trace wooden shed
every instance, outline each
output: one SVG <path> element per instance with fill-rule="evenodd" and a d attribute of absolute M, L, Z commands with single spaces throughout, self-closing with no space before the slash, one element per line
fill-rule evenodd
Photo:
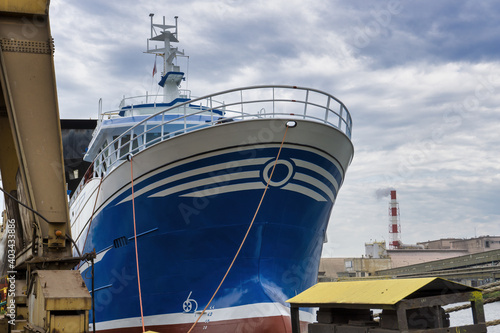
<path fill-rule="evenodd" d="M 373 280 L 319 283 L 287 301 L 291 306 L 292 333 L 300 333 L 299 307 L 317 307 L 317 323 L 309 324 L 308 333 L 314 333 L 330 332 L 335 333 L 353 333 L 430 332 L 437 333 L 462 332 L 473 333 L 486 332 L 482 293 L 479 289 L 474 288 L 440 278 L 417 278 L 409 279 Z M 445 312 L 442 306 L 462 302 L 470 302 L 472 311 L 473 323 L 465 326 L 450 328 L 449 316 Z M 381 310 L 376 319 L 373 310 Z"/>

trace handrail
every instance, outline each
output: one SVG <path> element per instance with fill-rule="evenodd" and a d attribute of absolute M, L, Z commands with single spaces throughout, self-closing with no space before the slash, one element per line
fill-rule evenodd
<path fill-rule="evenodd" d="M 157 102 L 157 99 L 163 100 L 164 95 L 162 94 L 155 94 L 149 95 L 151 94 L 146 93 L 146 95 L 142 95 L 126 97 L 123 97 L 119 105 L 120 108 L 124 106 L 125 106 L 127 101 L 142 100 L 146 99 L 144 103 L 144 100 L 137 104 L 144 104 L 152 103 L 157 104 L 164 103 L 161 101 Z M 179 89 L 179 96 L 182 98 L 192 98 L 191 95 L 191 91 L 186 89 Z M 128 105 L 135 104 L 133 103 L 129 103 Z M 149 100 L 152 99 L 152 101 Z"/>
<path fill-rule="evenodd" d="M 224 122 L 263 118 L 299 118 L 323 123 L 336 128 L 351 138 L 352 130 L 352 119 L 348 110 L 342 102 L 335 97 L 319 90 L 294 86 L 276 85 L 259 85 L 228 90 L 183 102 L 146 116 L 146 118 L 132 126 L 108 144 L 94 159 L 89 169 L 72 196 L 72 201 L 81 190 L 86 182 L 95 177 L 103 177 L 125 160 L 129 154 L 134 154 L 152 145 L 169 139 L 177 135 L 219 124 Z M 103 115 L 117 115 L 121 110 L 103 112 L 95 134 L 99 131 L 105 121 Z M 166 131 L 164 126 L 170 124 L 183 125 L 180 129 L 173 131 Z M 206 117 L 205 122 L 193 120 L 195 116 Z M 109 119 L 124 118 L 118 116 Z"/>

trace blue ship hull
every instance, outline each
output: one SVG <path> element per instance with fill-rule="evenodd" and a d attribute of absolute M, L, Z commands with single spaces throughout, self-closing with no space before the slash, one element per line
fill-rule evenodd
<path fill-rule="evenodd" d="M 143 309 L 146 325 L 160 332 L 186 331 L 209 301 L 229 266 L 253 218 L 279 150 L 279 144 L 264 144 L 257 146 L 220 149 L 157 167 L 134 179 L 134 197 L 131 190 L 130 179 L 104 201 L 94 216 L 86 239 L 84 252 L 96 250 L 95 277 L 95 313 L 91 313 L 91 320 L 94 315 L 98 332 L 140 332 L 140 314 L 133 227 L 132 198 L 135 203 L 138 249 Z M 227 278 L 195 330 L 213 329 L 220 332 L 238 328 L 243 332 L 289 332 L 290 325 L 285 301 L 316 283 L 320 256 L 329 218 L 337 192 L 343 180 L 344 170 L 334 157 L 316 148 L 294 144 L 284 144 L 268 189 L 249 235 Z M 147 160 L 139 155 L 132 160 L 134 169 L 140 169 Z M 90 267 L 83 265 L 80 269 L 90 290 Z M 130 162 L 121 165 L 123 175 L 130 168 Z M 82 245 L 84 237 L 79 237 Z"/>

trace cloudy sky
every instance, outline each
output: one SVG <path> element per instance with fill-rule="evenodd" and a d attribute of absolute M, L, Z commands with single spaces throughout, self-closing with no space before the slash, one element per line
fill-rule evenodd
<path fill-rule="evenodd" d="M 167 15 L 167 23 L 173 23 L 173 16 L 179 16 L 180 47 L 189 55 L 189 70 L 185 58 L 178 61 L 189 74 L 189 82 L 183 86 L 198 96 L 235 87 L 259 84 L 284 84 L 316 88 L 332 94 L 344 102 L 352 114 L 355 155 L 333 211 L 323 256 L 359 256 L 364 253 L 364 242 L 388 240 L 388 198 L 382 195 L 390 188 L 397 189 L 400 206 L 403 242 L 408 244 L 447 237 L 467 238 L 483 235 L 500 235 L 500 24 L 500 4 L 494 1 L 322 0 L 285 0 L 153 1 L 149 0 L 87 1 L 51 0 L 51 25 L 56 47 L 55 59 L 61 118 L 96 118 L 99 98 L 103 98 L 103 109 L 115 109 L 123 95 L 137 95 L 158 89 L 151 77 L 154 57 L 143 53 L 149 31 L 149 13 L 155 13 L 157 19 Z"/>

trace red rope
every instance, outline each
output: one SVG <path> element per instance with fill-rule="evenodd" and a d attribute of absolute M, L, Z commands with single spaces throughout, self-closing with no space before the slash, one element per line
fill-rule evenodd
<path fill-rule="evenodd" d="M 288 126 L 286 126 L 285 132 L 277 155 L 270 175 L 263 193 L 259 203 L 252 220 L 242 241 L 231 263 L 219 285 L 209 301 L 197 319 L 193 324 L 187 333 L 190 333 L 199 321 L 213 300 L 225 280 L 238 256 L 246 240 L 253 225 L 257 215 L 259 211 L 267 190 L 275 169 L 278 160 L 287 134 Z"/>
<path fill-rule="evenodd" d="M 139 300 L 141 316 L 142 329 L 144 333 L 145 331 L 143 308 L 141 290 L 140 280 L 139 263 L 138 250 L 137 241 L 137 237 L 135 211 L 134 189 L 133 178 L 133 155 L 130 155 L 131 177 L 132 204 L 133 212 L 134 235 L 135 247 L 136 264 L 137 270 L 138 287 L 139 295 Z"/>

